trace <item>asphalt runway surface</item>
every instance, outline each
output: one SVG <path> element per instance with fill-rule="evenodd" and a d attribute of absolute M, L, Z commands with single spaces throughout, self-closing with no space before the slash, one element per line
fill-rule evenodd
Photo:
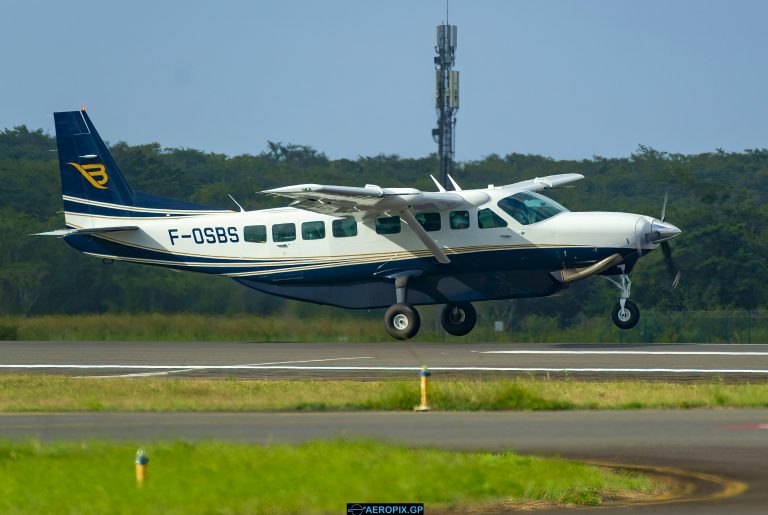
<path fill-rule="evenodd" d="M 216 439 L 250 442 L 298 442 L 312 439 L 369 437 L 416 446 L 424 445 L 455 449 L 512 450 L 517 452 L 664 469 L 656 471 L 692 489 L 682 500 L 646 505 L 612 506 L 597 509 L 602 513 L 638 511 L 645 513 L 765 513 L 768 509 L 768 410 L 719 410 L 418 413 L 387 412 L 281 413 L 124 413 L 0 414 L 0 438 L 56 440 L 103 438 L 146 442 L 156 439 Z M 0 373 L 40 373 L 78 376 L 239 377 L 276 379 L 285 378 L 333 378 L 372 379 L 402 377 L 415 378 L 422 364 L 433 370 L 433 380 L 456 376 L 477 378 L 530 375 L 592 379 L 660 379 L 674 381 L 710 381 L 715 379 L 760 382 L 768 380 L 768 345 L 637 345 L 517 344 L 331 343 L 137 342 L 0 342 Z"/>
<path fill-rule="evenodd" d="M 336 378 L 365 379 L 395 377 L 413 377 L 421 366 L 428 366 L 436 375 L 481 377 L 542 375 L 591 379 L 631 378 L 681 381 L 712 380 L 715 376 L 730 381 L 768 381 L 768 345 L 626 344 L 592 345 L 570 344 L 441 344 L 392 342 L 380 343 L 257 343 L 217 342 L 54 342 L 0 342 L 0 371 L 47 373 L 87 376 L 117 375 L 279 378 Z"/>
<path fill-rule="evenodd" d="M 616 505 L 594 509 L 601 513 L 717 513 L 764 514 L 768 505 L 768 410 L 725 409 L 721 410 L 667 410 L 571 412 L 435 412 L 428 413 L 386 412 L 294 413 L 122 413 L 0 414 L 0 437 L 13 439 L 74 440 L 101 438 L 129 440 L 151 447 L 150 441 L 162 439 L 211 439 L 257 443 L 296 442 L 329 438 L 373 438 L 414 446 L 427 446 L 465 450 L 513 450 L 520 453 L 614 462 L 619 464 L 675 468 L 660 472 L 696 489 L 680 499 L 645 505 Z M 562 514 L 569 510 L 553 510 Z"/>

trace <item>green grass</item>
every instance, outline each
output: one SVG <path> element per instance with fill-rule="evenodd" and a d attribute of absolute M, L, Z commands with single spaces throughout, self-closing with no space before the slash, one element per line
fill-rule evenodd
<path fill-rule="evenodd" d="M 322 381 L 303 380 L 281 381 L 187 378 L 80 378 L 39 375 L 0 375 L 0 412 L 60 411 L 178 411 L 373 410 L 409 410 L 419 403 L 419 380 L 357 381 Z M 541 379 L 462 380 L 440 379 L 433 376 L 429 390 L 430 403 L 436 410 L 535 410 L 749 407 L 768 407 L 768 384 L 725 384 L 720 382 L 685 384 L 633 381 L 613 382 L 564 381 Z"/>
<path fill-rule="evenodd" d="M 28 317 L 0 316 L 0 340 L 99 340 L 186 341 L 195 340 L 218 341 L 268 341 L 335 342 L 339 341 L 362 342 L 392 341 L 384 329 L 380 311 L 369 317 L 339 309 L 335 316 L 302 317 L 291 313 L 267 316 L 250 315 L 148 314 L 56 315 Z M 416 341 L 463 342 L 520 342 L 531 343 L 576 342 L 583 343 L 606 342 L 722 342 L 753 343 L 768 342 L 768 315 L 764 312 L 702 312 L 664 313 L 644 312 L 639 325 L 631 331 L 621 331 L 612 324 L 607 316 L 585 318 L 572 326 L 562 327 L 560 317 L 531 315 L 520 319 L 512 330 L 501 332 L 493 331 L 493 320 L 481 312 L 477 327 L 468 335 L 460 338 L 449 336 L 438 326 L 439 306 L 418 307 L 423 319 Z"/>
<path fill-rule="evenodd" d="M 183 442 L 157 443 L 145 447 L 150 457 L 147 482 L 140 489 L 135 485 L 133 458 L 137 446 L 123 443 L 0 443 L 0 513 L 182 513 L 344 513 L 347 502 L 423 502 L 426 509 L 467 507 L 481 503 L 521 503 L 533 501 L 587 505 L 599 504 L 603 499 L 652 493 L 659 487 L 646 477 L 560 460 L 519 456 L 513 453 L 454 452 L 430 449 L 413 449 L 367 441 L 318 441 L 297 446 L 279 445 L 261 446 L 212 442 L 187 443 Z"/>

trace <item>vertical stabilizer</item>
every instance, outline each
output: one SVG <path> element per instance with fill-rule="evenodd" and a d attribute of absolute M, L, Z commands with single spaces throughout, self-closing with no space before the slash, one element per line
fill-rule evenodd
<path fill-rule="evenodd" d="M 84 109 L 80 111 L 58 112 L 54 114 L 66 225 L 74 229 L 119 226 L 127 219 L 167 217 L 227 213 L 232 211 L 213 208 L 195 203 L 157 196 L 132 190 L 86 113 Z"/>
<path fill-rule="evenodd" d="M 54 112 L 55 126 L 63 195 L 67 222 L 70 223 L 70 213 L 92 214 L 94 205 L 134 206 L 134 195 L 85 111 Z"/>

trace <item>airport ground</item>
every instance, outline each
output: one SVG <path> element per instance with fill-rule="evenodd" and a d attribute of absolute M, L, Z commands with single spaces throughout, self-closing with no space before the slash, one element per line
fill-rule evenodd
<path fill-rule="evenodd" d="M 438 377 L 514 377 L 535 375 L 581 379 L 628 379 L 678 381 L 762 381 L 768 378 L 768 345 L 752 344 L 597 344 L 445 344 L 384 342 L 380 343 L 290 343 L 178 341 L 147 342 L 83 341 L 25 341 L 21 342 L 0 342 L 0 370 L 7 372 L 57 373 L 76 376 L 133 375 L 154 376 L 272 378 L 278 379 L 305 378 L 364 379 L 389 378 L 413 378 L 424 365 Z"/>
<path fill-rule="evenodd" d="M 500 450 L 652 468 L 690 487 L 681 498 L 654 504 L 608 506 L 608 511 L 638 510 L 649 513 L 762 513 L 768 501 L 768 476 L 764 466 L 768 461 L 768 411 L 763 409 L 645 410 L 595 411 L 408 412 L 244 413 L 45 413 L 0 415 L 0 436 L 13 439 L 36 437 L 45 440 L 111 439 L 137 441 L 176 438 L 203 440 L 212 438 L 241 442 L 302 442 L 315 439 L 367 437 L 414 446 L 430 446 L 451 449 Z M 678 382 L 764 383 L 768 373 L 768 345 L 736 345 L 549 345 L 327 344 L 304 344 L 129 342 L 3 342 L 0 347 L 4 372 L 59 374 L 74 376 L 143 376 L 202 378 L 239 377 L 249 378 L 294 379 L 298 377 L 363 379 L 414 378 L 422 365 L 429 365 L 436 383 L 442 378 L 542 376 L 621 381 L 627 379 Z"/>

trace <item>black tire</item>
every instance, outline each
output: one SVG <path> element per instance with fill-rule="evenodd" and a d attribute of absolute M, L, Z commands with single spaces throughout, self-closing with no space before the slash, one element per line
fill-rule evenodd
<path fill-rule="evenodd" d="M 420 316 L 414 307 L 407 304 L 395 304 L 386 310 L 384 319 L 387 332 L 393 337 L 400 340 L 407 340 L 413 338 L 417 333 L 420 327 Z"/>
<path fill-rule="evenodd" d="M 467 334 L 475 327 L 477 320 L 477 314 L 475 309 L 471 303 L 452 303 L 446 305 L 443 309 L 441 315 L 441 322 L 445 331 L 454 336 L 462 336 Z"/>
<path fill-rule="evenodd" d="M 628 299 L 625 302 L 625 311 L 622 312 L 620 303 L 617 303 L 614 307 L 612 313 L 612 319 L 615 325 L 621 329 L 630 329 L 636 326 L 640 317 L 640 311 L 636 304 Z"/>

